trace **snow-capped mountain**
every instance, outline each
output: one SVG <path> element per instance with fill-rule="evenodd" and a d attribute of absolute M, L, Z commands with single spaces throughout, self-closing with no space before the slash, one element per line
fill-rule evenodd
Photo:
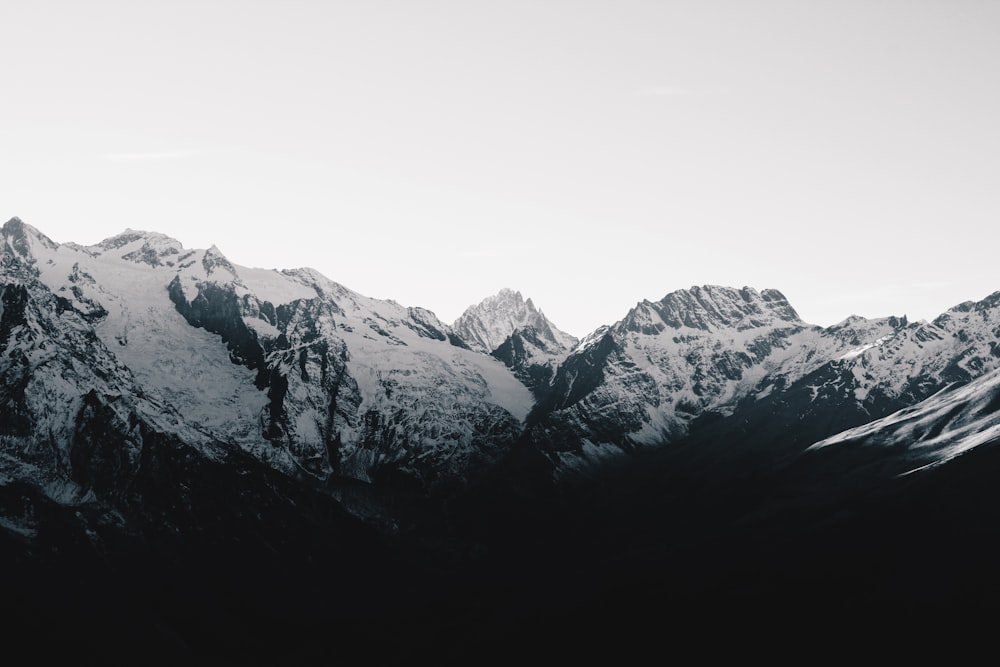
<path fill-rule="evenodd" d="M 547 319 L 541 310 L 537 309 L 530 298 L 525 301 L 520 292 L 505 287 L 497 293 L 466 309 L 452 325 L 453 331 L 474 349 L 487 353 L 492 353 L 517 331 L 529 328 L 533 330 L 532 338 L 538 341 L 536 345 L 541 349 L 552 354 L 558 354 L 575 346 L 578 341 L 575 337 L 560 330 Z"/>
<path fill-rule="evenodd" d="M 212 460 L 225 451 L 210 435 L 189 424 L 161 396 L 146 391 L 133 372 L 95 334 L 92 323 L 101 307 L 95 303 L 85 304 L 81 313 L 70 299 L 54 293 L 40 281 L 32 267 L 7 255 L 4 259 L 0 303 L 0 437 L 0 477 L 4 482 L 30 480 L 52 499 L 62 503 L 74 504 L 121 492 L 128 485 L 141 465 L 144 440 L 157 434 L 171 433 Z M 28 246 L 28 238 L 14 225 L 7 225 L 4 234 L 9 246 L 23 252 Z"/>
<path fill-rule="evenodd" d="M 278 272 L 233 265 L 216 247 L 194 251 L 161 234 L 130 230 L 91 247 L 56 243 L 16 218 L 3 226 L 6 283 L 14 271 L 34 278 L 63 305 L 88 324 L 111 358 L 129 371 L 143 391 L 180 414 L 185 425 L 235 445 L 290 475 L 304 471 L 321 480 L 334 475 L 368 481 L 380 474 L 403 474 L 429 485 L 445 480 L 461 481 L 470 468 L 498 459 L 520 433 L 521 423 L 533 403 L 530 392 L 499 361 L 466 348 L 430 311 L 366 298 L 308 269 Z"/>
<path fill-rule="evenodd" d="M 433 657 L 442 640 L 479 657 L 523 631 L 566 656 L 565 637 L 583 627 L 615 649 L 639 627 L 662 629 L 661 605 L 678 618 L 698 608 L 713 614 L 743 600 L 776 599 L 797 613 L 840 599 L 849 612 L 889 599 L 974 602 L 1000 596 L 1000 540 L 992 540 L 1000 510 L 994 475 L 1000 460 L 1000 294 L 958 305 L 931 321 L 851 317 L 830 328 L 804 323 L 780 291 L 705 285 L 640 302 L 623 317 L 578 340 L 560 331 L 518 293 L 507 289 L 468 309 L 451 327 L 425 309 L 365 297 L 308 268 L 277 271 L 235 265 L 216 247 L 195 251 L 160 233 L 129 230 L 92 246 L 57 243 L 16 218 L 0 229 L 0 583 L 14 631 L 48 638 L 53 626 L 102 651 L 109 622 L 127 639 L 119 658 L 133 663 L 135 650 L 164 650 L 179 662 L 193 656 L 272 664 L 356 647 L 367 659 L 412 659 L 418 649 Z M 912 598 L 913 583 L 932 570 L 936 587 Z M 939 544 L 963 546 L 958 561 Z"/>
<path fill-rule="evenodd" d="M 279 471 L 321 479 L 348 478 L 369 483 L 381 477 L 410 478 L 423 488 L 464 481 L 500 461 L 522 435 L 550 457 L 558 471 L 685 439 L 709 422 L 741 419 L 761 432 L 794 431 L 794 442 L 827 437 L 916 403 L 950 383 L 968 381 L 999 366 L 1000 293 L 981 302 L 960 304 L 931 322 L 910 323 L 904 318 L 851 318 L 827 329 L 806 324 L 778 290 L 705 286 L 672 292 L 658 302 L 641 301 L 619 322 L 600 328 L 581 341 L 559 330 L 522 294 L 507 288 L 471 307 L 450 327 L 427 310 L 364 297 L 310 269 L 275 271 L 233 265 L 217 247 L 193 251 L 163 234 L 130 230 L 90 247 L 57 243 L 15 218 L 3 227 L 6 284 L 34 281 L 101 341 L 107 359 L 125 369 L 136 389 L 107 389 L 134 396 L 140 393 L 179 416 L 168 430 L 182 439 L 197 437 L 233 444 Z"/>
<path fill-rule="evenodd" d="M 79 318 L 143 393 L 180 416 L 173 430 L 233 444 L 276 469 L 319 479 L 348 478 L 366 482 L 389 476 L 413 478 L 421 487 L 463 481 L 501 460 L 523 434 L 561 470 L 685 439 L 710 419 L 743 419 L 763 432 L 792 428 L 787 413 L 796 413 L 795 442 L 826 437 L 914 404 L 952 382 L 965 382 L 999 366 L 1000 295 L 959 305 L 931 322 L 910 323 L 904 318 L 851 318 L 827 329 L 806 324 L 779 291 L 699 285 L 637 304 L 622 320 L 594 331 L 581 342 L 559 330 L 522 294 L 507 288 L 471 307 L 450 327 L 427 310 L 364 297 L 310 269 L 275 271 L 233 265 L 217 247 L 193 251 L 163 234 L 130 230 L 90 247 L 57 243 L 15 218 L 3 227 L 6 281 L 34 279 Z"/>
<path fill-rule="evenodd" d="M 528 416 L 532 435 L 564 467 L 582 466 L 636 447 L 657 446 L 689 437 L 693 426 L 706 421 L 706 417 L 744 419 L 767 412 L 789 433 L 818 439 L 883 416 L 929 396 L 950 382 L 965 381 L 1000 366 L 997 341 L 1000 330 L 1000 292 L 978 303 L 963 303 L 931 322 L 909 323 L 904 316 L 869 320 L 855 316 L 826 329 L 804 323 L 779 291 L 704 286 L 673 292 L 658 302 L 641 302 L 620 322 L 592 333 L 560 365 L 548 389 Z"/>
<path fill-rule="evenodd" d="M 453 330 L 474 349 L 490 354 L 500 360 L 528 387 L 537 395 L 550 380 L 557 366 L 579 342 L 575 337 L 556 328 L 534 304 L 531 299 L 524 300 L 520 292 L 504 288 L 497 293 L 468 308 L 452 325 Z"/>

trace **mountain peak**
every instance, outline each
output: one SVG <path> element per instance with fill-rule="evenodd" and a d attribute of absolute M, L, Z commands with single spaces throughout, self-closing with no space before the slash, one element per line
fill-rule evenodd
<path fill-rule="evenodd" d="M 715 285 L 703 285 L 671 292 L 658 302 L 641 301 L 622 322 L 626 328 L 652 334 L 661 331 L 665 325 L 676 329 L 684 327 L 705 330 L 731 327 L 740 330 L 761 326 L 777 320 L 795 324 L 802 324 L 798 315 L 781 292 L 775 289 L 766 289 L 759 291 L 750 287 L 737 288 Z"/>
<path fill-rule="evenodd" d="M 96 245 L 105 251 L 116 250 L 141 241 L 143 247 L 173 247 L 179 250 L 183 250 L 183 245 L 176 239 L 161 233 L 130 228 L 126 228 L 123 232 L 105 239 Z"/>
<path fill-rule="evenodd" d="M 235 277 L 237 273 L 235 268 L 229 260 L 214 243 L 205 253 L 202 259 L 202 264 L 207 274 L 211 275 L 217 270 L 221 269 L 226 271 Z"/>
<path fill-rule="evenodd" d="M 495 295 L 488 296 L 476 306 L 471 306 L 466 312 L 474 308 L 486 306 L 493 307 L 506 307 L 510 305 L 523 306 L 527 305 L 520 291 L 505 287 L 499 290 Z"/>
<path fill-rule="evenodd" d="M 32 239 L 50 248 L 54 248 L 58 245 L 44 234 L 32 226 L 23 222 L 20 218 L 15 216 L 8 220 L 0 230 L 0 234 L 7 240 L 7 244 L 21 257 L 28 257 L 32 255 L 31 249 Z"/>
<path fill-rule="evenodd" d="M 19 240 L 24 239 L 29 226 L 24 223 L 17 217 L 13 217 L 6 222 L 0 230 L 0 234 L 4 237 L 10 240 L 11 244 L 15 243 Z"/>
<path fill-rule="evenodd" d="M 557 329 L 534 304 L 530 298 L 525 300 L 520 292 L 506 287 L 501 289 L 494 295 L 485 298 L 478 304 L 469 307 L 452 325 L 455 332 L 472 348 L 483 352 L 490 353 L 497 349 L 514 332 L 525 327 L 532 327 L 537 329 L 539 335 L 560 347 L 571 348 L 577 343 L 576 338 Z"/>
<path fill-rule="evenodd" d="M 162 233 L 126 228 L 123 232 L 103 240 L 95 246 L 105 252 L 112 252 L 125 260 L 154 267 L 167 266 L 173 266 L 175 260 L 185 250 L 183 245 L 177 240 Z"/>

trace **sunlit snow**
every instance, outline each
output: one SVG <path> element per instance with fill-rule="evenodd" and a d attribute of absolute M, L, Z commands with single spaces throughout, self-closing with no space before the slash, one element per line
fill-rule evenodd
<path fill-rule="evenodd" d="M 963 386 L 943 389 L 926 400 L 885 417 L 825 439 L 810 446 L 809 450 L 817 450 L 852 442 L 861 442 L 876 446 L 905 446 L 908 453 L 918 463 L 909 472 L 945 462 L 979 445 L 1000 440 L 1000 411 L 995 408 L 1000 392 L 1000 371 L 994 371 Z"/>
<path fill-rule="evenodd" d="M 162 234 L 130 230 L 94 246 L 44 244 L 37 232 L 27 235 L 42 280 L 52 291 L 73 303 L 80 312 L 94 312 L 96 334 L 150 392 L 150 398 L 176 410 L 183 422 L 205 433 L 204 447 L 211 449 L 211 437 L 235 443 L 260 458 L 286 470 L 325 455 L 330 401 L 323 388 L 298 380 L 299 352 L 315 354 L 312 341 L 276 349 L 268 359 L 269 366 L 289 378 L 287 449 L 265 439 L 262 428 L 271 398 L 255 386 L 256 372 L 233 361 L 221 336 L 190 325 L 169 298 L 167 287 L 176 277 L 189 303 L 197 297 L 202 285 L 213 282 L 228 287 L 240 298 L 274 306 L 322 300 L 333 308 L 314 323 L 327 341 L 343 341 L 346 370 L 359 392 L 358 416 L 337 423 L 346 473 L 364 479 L 377 453 L 354 445 L 363 434 L 360 416 L 372 412 L 392 421 L 401 409 L 410 417 L 392 426 L 404 440 L 417 437 L 426 451 L 446 459 L 471 454 L 479 423 L 491 408 L 522 423 L 534 403 L 531 393 L 498 359 L 452 345 L 441 332 L 447 329 L 431 312 L 362 296 L 309 269 L 277 271 L 231 265 L 218 249 L 190 250 Z M 242 320 L 263 341 L 273 340 L 285 332 L 257 315 Z M 168 409 L 149 417 L 169 430 L 184 427 Z M 67 382 L 65 400 L 75 400 L 76 387 Z"/>

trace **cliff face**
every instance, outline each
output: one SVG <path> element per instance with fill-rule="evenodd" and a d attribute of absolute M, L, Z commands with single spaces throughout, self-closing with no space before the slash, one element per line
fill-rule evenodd
<path fill-rule="evenodd" d="M 519 432 L 532 400 L 530 393 L 499 361 L 466 348 L 430 311 L 365 298 L 309 270 L 278 272 L 234 266 L 214 247 L 206 251 L 184 249 L 178 242 L 158 234 L 130 230 L 90 248 L 56 244 L 18 220 L 4 226 L 6 276 L 16 269 L 33 280 L 35 291 L 50 294 L 51 312 L 73 312 L 86 335 L 101 343 L 106 357 L 128 371 L 132 384 L 173 410 L 184 427 L 236 446 L 286 474 L 307 474 L 321 480 L 340 476 L 365 481 L 387 474 L 406 476 L 428 490 L 437 483 L 461 485 L 470 472 L 503 456 Z M 8 329 L 14 327 L 26 294 L 11 286 L 7 293 Z M 137 395 L 137 388 L 114 387 L 121 395 Z M 87 354 L 77 353 L 78 363 L 89 364 Z M 52 320 L 56 337 L 62 321 Z"/>
<path fill-rule="evenodd" d="M 780 292 L 707 286 L 671 293 L 659 302 L 641 302 L 619 322 L 590 334 L 560 365 L 529 416 L 530 434 L 547 451 L 560 469 L 582 468 L 637 448 L 656 447 L 688 437 L 699 424 L 719 417 L 758 421 L 765 412 L 770 414 L 766 428 L 796 440 L 821 439 L 916 403 L 952 383 L 968 381 L 1000 366 L 997 344 L 1000 320 L 996 294 L 980 302 L 959 305 L 931 322 L 909 323 L 905 318 L 889 317 L 871 320 L 855 317 L 825 329 L 803 323 Z"/>

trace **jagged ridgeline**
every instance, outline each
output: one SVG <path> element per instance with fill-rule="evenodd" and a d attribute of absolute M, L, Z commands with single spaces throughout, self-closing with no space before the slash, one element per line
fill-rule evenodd
<path fill-rule="evenodd" d="M 462 590 L 469 580 L 437 579 L 442 556 L 478 573 L 481 562 L 525 576 L 518 589 L 539 604 L 542 579 L 560 570 L 610 583 L 622 560 L 649 559 L 636 573 L 660 572 L 665 561 L 716 582 L 697 545 L 678 556 L 675 540 L 694 546 L 709 538 L 743 549 L 751 532 L 789 541 L 786 524 L 808 533 L 818 516 L 842 526 L 835 508 L 853 498 L 889 497 L 901 488 L 941 490 L 941 480 L 956 478 L 988 495 L 977 476 L 997 440 L 1000 293 L 958 305 L 931 321 L 851 317 L 829 328 L 804 323 L 779 290 L 704 285 L 641 301 L 624 316 L 578 339 L 562 331 L 517 291 L 503 288 L 446 325 L 427 309 L 365 297 L 311 269 L 271 270 L 235 265 L 218 248 L 190 249 L 160 233 L 129 230 L 92 246 L 57 242 L 14 217 L 0 231 L 0 545 L 14 572 L 45 554 L 54 562 L 127 563 L 139 552 L 143 564 L 189 574 L 215 558 L 244 561 L 239 573 L 297 571 L 296 582 L 334 596 L 352 590 L 348 606 L 368 599 L 360 582 L 391 569 L 399 575 L 378 590 L 393 599 L 425 577 L 416 598 L 442 585 Z M 273 589 L 267 597 L 245 599 L 255 611 L 251 623 L 283 623 L 288 632 L 332 613 L 315 607 L 279 621 L 258 605 L 294 606 L 294 599 Z M 878 539 L 879 531 L 867 523 L 836 533 L 840 539 Z M 910 519 L 892 502 L 870 516 Z M 771 567 L 773 552 L 762 548 L 753 564 Z M 171 573 L 155 585 L 169 589 L 182 575 Z M 32 598 L 24 583 L 17 599 Z M 925 496 L 904 496 L 920 506 Z"/>
<path fill-rule="evenodd" d="M 57 452 L 67 447 L 33 410 L 64 416 L 76 412 L 87 395 L 127 402 L 181 440 L 226 442 L 284 473 L 372 482 L 380 478 L 407 479 L 426 491 L 464 484 L 505 457 L 516 440 L 528 441 L 548 459 L 556 476 L 640 449 L 661 446 L 686 437 L 701 423 L 749 410 L 770 414 L 767 429 L 794 428 L 793 440 L 812 442 L 918 402 L 954 382 L 966 382 L 998 367 L 996 295 L 979 303 L 963 303 L 931 322 L 908 322 L 905 317 L 852 318 L 827 329 L 805 323 L 778 290 L 705 286 L 670 293 L 658 302 L 642 301 L 619 321 L 597 329 L 581 341 L 559 329 L 518 292 L 506 288 L 471 307 L 449 327 L 425 309 L 367 298 L 309 269 L 275 271 L 233 265 L 216 247 L 195 251 L 162 234 L 130 230 L 90 247 L 56 243 L 15 217 L 4 226 L 4 314 L 1 331 L 7 351 L 5 429 L 18 437 L 39 440 L 29 448 Z M 73 385 L 60 370 L 58 390 L 46 385 L 45 370 L 69 364 L 80 374 L 105 378 Z M 29 346 L 59 350 L 73 340 L 63 329 L 87 340 L 76 349 L 31 356 Z"/>
<path fill-rule="evenodd" d="M 63 319 L 87 331 L 93 339 L 93 355 L 78 352 L 68 355 L 80 364 L 107 358 L 126 369 L 133 386 L 106 390 L 157 403 L 147 411 L 158 415 L 166 405 L 177 415 L 174 433 L 183 439 L 196 432 L 234 445 L 283 472 L 325 478 L 338 475 L 368 482 L 381 475 L 400 474 L 425 486 L 462 481 L 469 470 L 497 459 L 508 449 L 532 403 L 531 393 L 498 360 L 469 348 L 428 310 L 368 299 L 308 269 L 279 272 L 235 266 L 216 248 L 192 250 L 161 234 L 129 230 L 92 247 L 56 243 L 17 219 L 4 226 L 6 299 L 25 301 L 48 313 L 43 300 L 54 302 L 60 315 L 44 333 L 58 340 Z M 45 382 L 38 366 L 30 368 L 36 383 Z"/>

